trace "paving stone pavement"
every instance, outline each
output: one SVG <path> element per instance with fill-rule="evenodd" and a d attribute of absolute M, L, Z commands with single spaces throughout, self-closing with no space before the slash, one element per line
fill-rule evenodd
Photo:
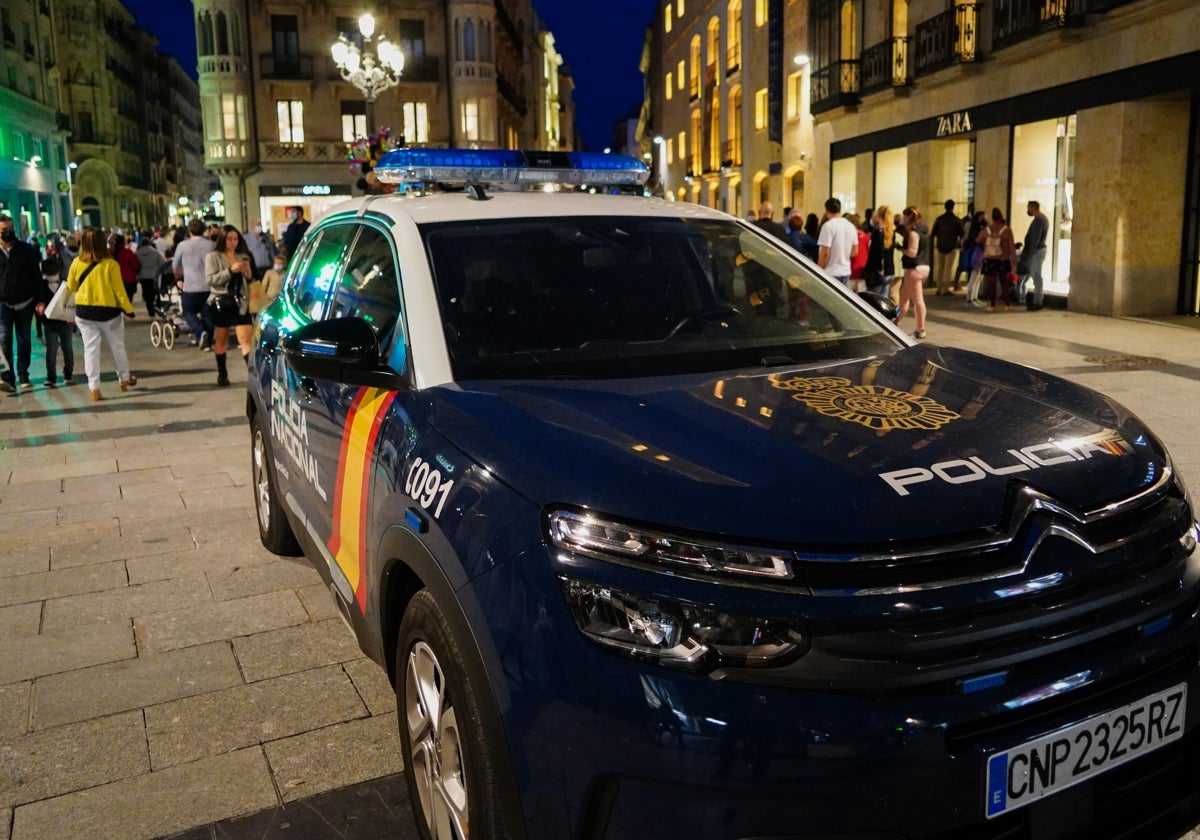
<path fill-rule="evenodd" d="M 0 396 L 0 745 L 0 840 L 32 840 L 275 837 L 410 837 L 409 828 L 392 834 L 380 825 L 412 822 L 402 791 L 394 701 L 383 671 L 362 656 L 316 574 L 303 559 L 274 557 L 259 546 L 253 515 L 243 388 L 216 388 L 212 356 L 181 345 L 170 351 L 150 347 L 145 322 L 128 327 L 127 344 L 139 386 L 122 394 L 108 372 L 99 404 L 89 401 L 85 384 Z M 930 300 L 929 341 L 966 347 L 1042 368 L 1108 392 L 1143 417 L 1169 445 L 1183 474 L 1200 490 L 1200 438 L 1194 422 L 1200 399 L 1200 331 L 1187 319 L 1110 319 L 1062 311 L 991 313 L 965 309 L 959 297 Z M 328 807 L 346 808 L 346 796 L 370 804 L 356 831 L 326 833 Z M 1109 355 L 1161 357 L 1163 365 L 1129 370 L 1084 360 Z M 39 344 L 35 343 L 34 382 L 44 379 Z"/>

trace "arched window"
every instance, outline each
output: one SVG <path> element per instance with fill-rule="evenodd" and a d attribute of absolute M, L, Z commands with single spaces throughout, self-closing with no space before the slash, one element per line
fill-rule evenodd
<path fill-rule="evenodd" d="M 463 31 L 464 53 L 464 60 L 470 61 L 474 61 L 476 56 L 475 41 L 475 30 L 473 22 L 468 19 L 464 24 Z"/>
<path fill-rule="evenodd" d="M 727 37 L 728 47 L 727 70 L 732 71 L 739 69 L 742 61 L 741 48 L 741 26 L 742 0 L 730 0 L 727 13 Z"/>
<path fill-rule="evenodd" d="M 229 51 L 229 43 L 226 16 L 224 12 L 218 12 L 216 16 L 216 55 L 228 55 Z"/>
<path fill-rule="evenodd" d="M 700 175 L 702 171 L 702 145 L 701 126 L 702 122 L 700 110 L 697 108 L 692 110 L 691 117 L 691 152 L 689 166 L 693 175 Z"/>
<path fill-rule="evenodd" d="M 840 44 L 840 59 L 845 60 L 857 60 L 859 53 L 858 20 L 859 16 L 854 0 L 844 0 L 841 9 Z"/>
<path fill-rule="evenodd" d="M 488 21 L 484 21 L 481 26 L 480 39 L 480 60 L 486 62 L 493 62 L 492 43 L 492 24 Z"/>
<path fill-rule="evenodd" d="M 197 26 L 198 42 L 198 51 L 200 56 L 213 56 L 214 48 L 213 30 L 211 13 L 206 11 L 199 14 Z"/>
<path fill-rule="evenodd" d="M 664 9 L 664 32 L 669 33 L 672 31 L 673 23 L 673 10 L 671 5 L 668 2 Z"/>
<path fill-rule="evenodd" d="M 709 130 L 709 170 L 718 171 L 722 167 L 723 159 L 723 149 L 721 141 L 721 116 L 720 97 L 715 95 L 713 99 Z"/>
<path fill-rule="evenodd" d="M 732 166 L 740 166 L 742 161 L 742 120 L 743 116 L 742 97 L 742 89 L 734 86 L 729 93 L 729 102 L 728 133 Z"/>
<path fill-rule="evenodd" d="M 690 90 L 690 96 L 694 98 L 699 96 L 700 92 L 701 39 L 697 33 L 691 38 L 690 47 L 689 78 Z"/>
<path fill-rule="evenodd" d="M 706 73 L 715 78 L 715 71 L 718 61 L 718 56 L 720 48 L 720 18 L 714 15 L 709 21 L 707 27 L 707 40 Z"/>

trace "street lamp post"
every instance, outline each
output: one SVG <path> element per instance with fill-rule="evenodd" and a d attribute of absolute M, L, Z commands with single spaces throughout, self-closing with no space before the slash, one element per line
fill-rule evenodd
<path fill-rule="evenodd" d="M 72 217 L 71 222 L 71 228 L 75 231 L 79 231 L 79 215 L 75 208 L 73 189 L 73 185 L 74 179 L 73 172 L 79 165 L 74 161 L 68 163 L 66 171 L 68 188 L 68 200 L 70 205 Z"/>
<path fill-rule="evenodd" d="M 399 78 L 404 66 L 404 56 L 399 47 L 389 41 L 385 33 L 381 33 L 375 39 L 375 20 L 369 12 L 358 18 L 359 29 L 363 39 L 362 47 L 342 35 L 331 46 L 332 57 L 343 79 L 354 85 L 363 95 L 366 101 L 366 132 L 369 137 L 374 129 L 374 103 L 379 94 L 399 83 Z"/>

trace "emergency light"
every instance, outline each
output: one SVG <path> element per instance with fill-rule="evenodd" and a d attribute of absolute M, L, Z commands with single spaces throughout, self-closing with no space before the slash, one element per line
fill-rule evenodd
<path fill-rule="evenodd" d="M 384 154 L 373 170 L 380 182 L 400 184 L 432 183 L 488 185 L 497 188 L 516 188 L 552 184 L 583 186 L 642 185 L 649 179 L 649 169 L 644 162 L 631 156 L 610 153 L 498 150 L 442 149 L 396 149 Z"/>

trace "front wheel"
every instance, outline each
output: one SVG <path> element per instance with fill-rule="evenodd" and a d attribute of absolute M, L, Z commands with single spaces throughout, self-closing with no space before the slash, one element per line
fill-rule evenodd
<path fill-rule="evenodd" d="M 175 343 L 176 333 L 174 325 L 167 321 L 163 326 L 162 331 L 163 344 L 166 349 L 173 349 Z"/>
<path fill-rule="evenodd" d="M 441 608 L 429 590 L 422 590 L 410 601 L 399 631 L 396 668 L 397 700 L 400 734 L 407 765 L 406 780 L 419 834 L 425 840 L 502 840 L 507 836 L 496 799 L 491 754 L 481 723 L 480 698 L 462 666 L 463 655 Z"/>
<path fill-rule="evenodd" d="M 256 515 L 261 542 L 266 549 L 278 555 L 294 556 L 300 553 L 298 543 L 285 515 L 279 500 L 279 495 L 259 416 L 257 413 L 251 421 L 252 451 L 252 477 Z"/>
<path fill-rule="evenodd" d="M 163 331 L 162 324 L 157 321 L 152 321 L 149 329 L 151 345 L 157 348 L 161 345 L 163 337 Z"/>

